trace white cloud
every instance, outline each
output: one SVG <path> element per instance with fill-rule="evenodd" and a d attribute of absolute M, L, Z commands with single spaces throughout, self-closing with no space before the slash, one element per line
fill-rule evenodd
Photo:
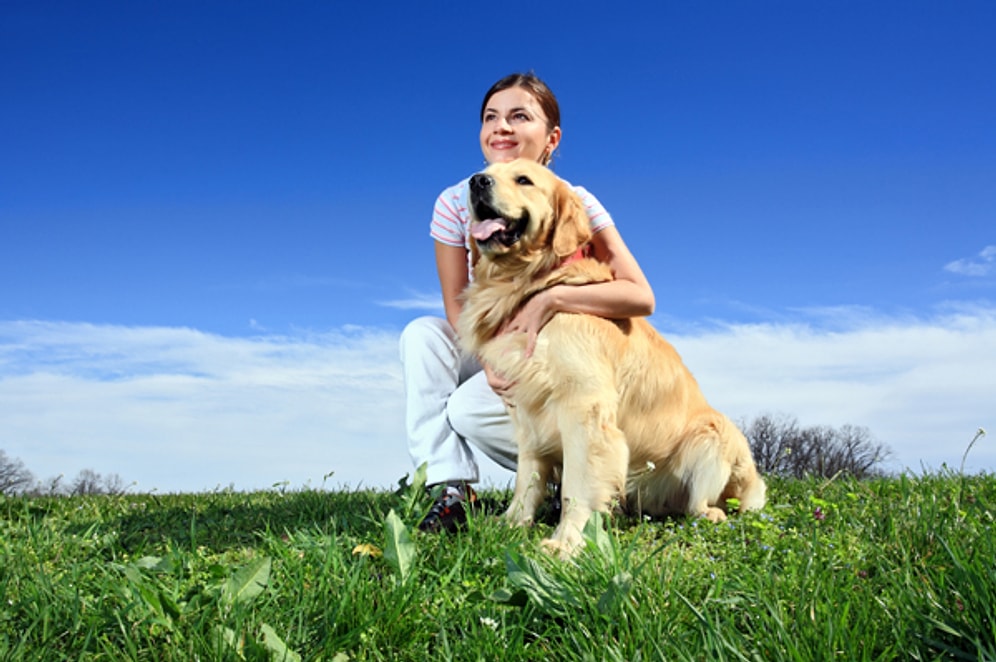
<path fill-rule="evenodd" d="M 896 452 L 892 469 L 921 468 L 921 463 L 937 469 L 944 462 L 957 467 L 963 451 L 979 427 L 991 428 L 996 415 L 996 309 L 976 309 L 928 319 L 867 319 L 860 325 L 845 330 L 825 331 L 804 324 L 733 326 L 693 337 L 671 337 L 713 404 L 735 418 L 750 417 L 766 411 L 796 415 L 804 425 L 862 425 Z M 970 458 L 970 468 L 996 470 L 996 450 L 978 443 Z"/>
<path fill-rule="evenodd" d="M 444 307 L 442 298 L 440 294 L 428 294 L 416 292 L 412 292 L 408 298 L 376 302 L 382 306 L 402 310 L 414 310 L 442 314 Z"/>
<path fill-rule="evenodd" d="M 300 337 L 227 338 L 180 328 L 138 328 L 35 322 L 0 324 L 0 447 L 21 460 L 39 477 L 64 473 L 68 475 L 87 467 L 139 481 L 139 489 L 196 490 L 234 483 L 239 488 L 265 487 L 286 479 L 297 485 L 320 483 L 325 474 L 335 472 L 329 483 L 389 485 L 408 470 L 402 426 L 402 389 L 396 335 L 375 330 L 346 330 Z"/>
<path fill-rule="evenodd" d="M 388 488 L 410 469 L 403 432 L 403 390 L 395 332 L 351 327 L 322 334 L 228 338 L 185 328 L 125 327 L 43 322 L 0 322 L 0 447 L 42 478 L 89 468 L 138 481 L 137 490 L 199 490 L 234 484 L 239 490 L 266 487 L 285 480 L 294 486 L 319 485 L 330 471 L 329 487 L 365 485 Z M 734 418 L 751 418 L 764 412 L 793 415 L 804 425 L 862 425 L 897 453 L 891 469 L 956 466 L 978 427 L 996 430 L 996 307 L 962 305 L 931 318 L 877 318 L 869 311 L 835 316 L 844 321 L 829 327 L 813 322 L 826 316 L 816 313 L 792 323 L 727 325 L 669 336 L 701 384 L 711 402 Z M 968 469 L 996 471 L 996 447 L 985 438 L 972 449 Z M 488 464 L 484 479 L 504 485 L 511 475 Z"/>
<path fill-rule="evenodd" d="M 953 261 L 944 266 L 944 270 L 961 275 L 979 277 L 988 275 L 996 270 L 996 245 L 988 245 L 978 255 L 972 258 L 965 258 Z"/>

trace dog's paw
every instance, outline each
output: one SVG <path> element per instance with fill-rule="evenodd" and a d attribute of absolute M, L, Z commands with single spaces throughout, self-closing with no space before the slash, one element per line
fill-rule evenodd
<path fill-rule="evenodd" d="M 516 507 L 511 507 L 503 514 L 503 518 L 506 523 L 511 526 L 522 527 L 530 527 L 534 522 L 534 516 L 526 513 L 525 509 Z"/>
<path fill-rule="evenodd" d="M 582 540 L 575 541 L 565 540 L 554 538 L 549 538 L 540 542 L 541 549 L 546 553 L 561 560 L 568 560 L 574 557 L 580 551 L 582 544 Z"/>
<path fill-rule="evenodd" d="M 715 507 L 707 507 L 705 511 L 700 514 L 700 517 L 707 519 L 714 523 L 719 523 L 724 521 L 728 518 L 726 514 L 722 509 Z"/>
<path fill-rule="evenodd" d="M 551 536 L 541 542 L 541 548 L 547 553 L 563 560 L 573 558 L 584 547 L 584 537 L 582 533 L 582 527 L 567 521 L 562 521 Z"/>

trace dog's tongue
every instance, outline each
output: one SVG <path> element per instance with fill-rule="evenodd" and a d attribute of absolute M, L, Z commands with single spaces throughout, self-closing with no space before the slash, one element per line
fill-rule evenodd
<path fill-rule="evenodd" d="M 486 241 L 497 232 L 505 230 L 506 226 L 503 220 L 499 219 L 488 219 L 479 221 L 472 226 L 470 232 L 472 237 L 479 241 Z"/>

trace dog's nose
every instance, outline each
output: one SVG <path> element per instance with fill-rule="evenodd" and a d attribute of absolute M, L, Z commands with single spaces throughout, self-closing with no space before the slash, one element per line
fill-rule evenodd
<path fill-rule="evenodd" d="M 483 191 L 492 187 L 494 183 L 493 179 L 490 175 L 479 173 L 472 176 L 470 180 L 470 186 L 472 190 L 479 192 Z"/>

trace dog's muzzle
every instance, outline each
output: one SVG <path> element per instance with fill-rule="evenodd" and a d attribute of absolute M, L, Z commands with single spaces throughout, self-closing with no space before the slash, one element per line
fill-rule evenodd
<path fill-rule="evenodd" d="M 472 194 L 480 195 L 486 191 L 490 191 L 494 184 L 494 180 L 490 175 L 483 173 L 479 173 L 472 176 L 469 183 Z"/>
<path fill-rule="evenodd" d="M 507 248 L 515 244 L 521 237 L 522 233 L 528 222 L 528 214 L 514 220 L 506 217 L 492 206 L 495 180 L 489 174 L 479 173 L 471 177 L 469 183 L 469 200 L 474 219 L 470 231 L 472 237 L 477 241 L 479 246 L 486 249 L 498 244 Z"/>

